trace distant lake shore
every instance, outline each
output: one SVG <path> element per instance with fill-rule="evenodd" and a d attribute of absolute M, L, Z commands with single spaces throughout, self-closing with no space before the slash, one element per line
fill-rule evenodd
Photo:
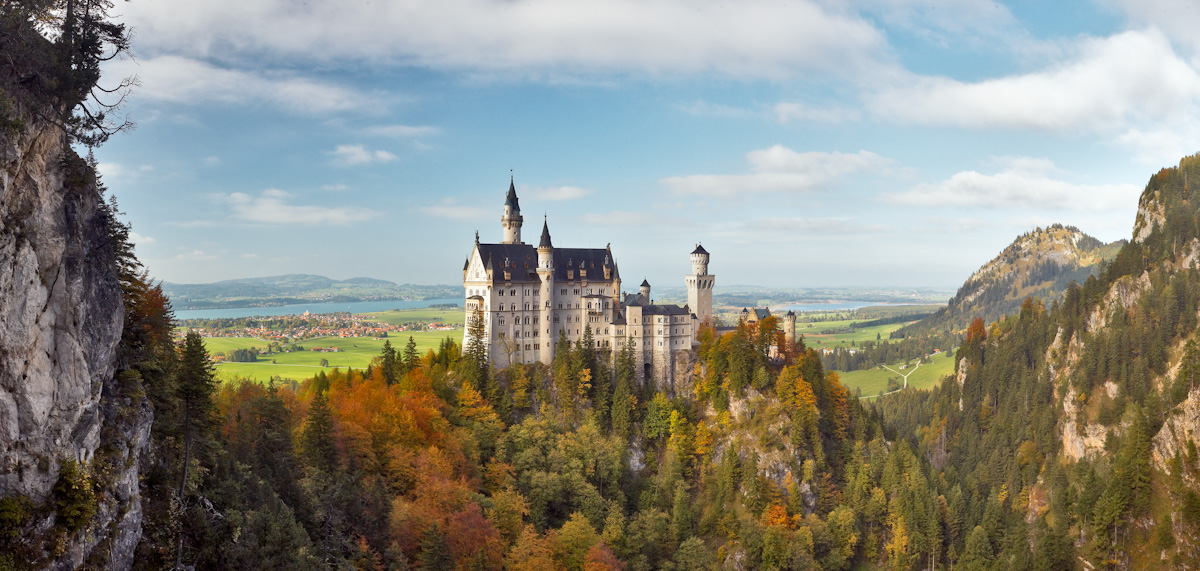
<path fill-rule="evenodd" d="M 239 318 L 243 317 L 296 315 L 308 312 L 313 314 L 343 312 L 358 314 L 398 309 L 409 309 L 424 308 L 441 304 L 453 304 L 461 307 L 462 299 L 432 299 L 411 301 L 397 300 L 295 304 L 270 307 L 229 308 L 192 310 L 175 310 L 176 319 L 194 319 Z"/>

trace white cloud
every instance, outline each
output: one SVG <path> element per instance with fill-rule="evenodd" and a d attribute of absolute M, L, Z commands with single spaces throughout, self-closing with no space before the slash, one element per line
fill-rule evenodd
<path fill-rule="evenodd" d="M 96 168 L 101 178 L 108 181 L 112 181 L 133 179 L 138 177 L 143 173 L 149 172 L 153 170 L 153 166 L 144 164 L 137 167 L 130 167 L 120 163 L 110 162 L 97 162 Z"/>
<path fill-rule="evenodd" d="M 808 191 L 824 187 L 842 176 L 852 173 L 878 171 L 888 168 L 894 164 L 892 160 L 868 151 L 853 153 L 829 152 L 796 152 L 779 144 L 769 148 L 750 152 L 746 156 L 753 172 L 749 174 L 731 175 L 715 175 L 707 174 L 667 177 L 659 181 L 674 194 L 687 195 L 703 195 L 728 198 L 743 194 L 784 191 Z"/>
<path fill-rule="evenodd" d="M 243 193 L 232 193 L 224 198 L 231 209 L 234 217 L 245 221 L 269 224 L 344 225 L 367 220 L 376 216 L 378 212 L 362 208 L 342 207 L 331 207 L 289 204 L 292 194 L 278 189 L 267 189 L 256 198 Z"/>
<path fill-rule="evenodd" d="M 776 105 L 774 110 L 777 120 L 781 123 L 786 123 L 792 121 L 806 121 L 835 124 L 860 121 L 861 113 L 856 109 L 837 106 L 827 107 L 814 107 L 803 103 L 793 102 L 784 102 Z"/>
<path fill-rule="evenodd" d="M 322 186 L 322 190 L 328 191 L 339 192 L 348 190 L 350 188 L 344 184 L 328 184 Z"/>
<path fill-rule="evenodd" d="M 430 216 L 455 220 L 481 220 L 489 218 L 496 213 L 493 209 L 485 209 L 480 207 L 460 205 L 452 200 L 448 199 L 441 204 L 422 206 L 417 208 L 418 211 Z"/>
<path fill-rule="evenodd" d="M 1051 162 L 1040 159 L 1008 157 L 994 161 L 1007 167 L 995 174 L 983 174 L 973 170 L 960 172 L 941 182 L 933 184 L 922 183 L 906 191 L 885 196 L 883 201 L 897 204 L 926 207 L 944 206 L 1082 211 L 1126 211 L 1129 204 L 1136 202 L 1140 189 L 1130 184 L 1090 185 L 1075 184 L 1051 177 L 1050 173 L 1059 172 Z"/>
<path fill-rule="evenodd" d="M 780 3 L 767 0 L 724 2 L 717 0 L 529 0 L 445 0 L 437 2 L 310 3 L 299 5 L 289 0 L 212 0 L 190 3 L 138 2 L 123 6 L 124 21 L 136 28 L 142 52 L 184 54 L 207 58 L 294 58 L 308 62 L 354 60 L 490 72 L 520 71 L 572 75 L 602 72 L 665 74 L 715 73 L 737 77 L 787 77 L 813 70 L 853 75 L 873 66 L 884 50 L 885 39 L 870 23 L 838 7 L 811 0 Z"/>
<path fill-rule="evenodd" d="M 440 129 L 432 126 L 413 126 L 397 124 L 393 125 L 383 125 L 368 127 L 363 132 L 369 135 L 398 138 L 416 138 L 436 135 L 440 133 Z"/>
<path fill-rule="evenodd" d="M 191 228 L 212 227 L 216 225 L 216 222 L 211 220 L 191 220 L 187 221 L 175 221 L 167 222 L 168 225 L 183 228 Z"/>
<path fill-rule="evenodd" d="M 1134 122 L 1168 120 L 1193 111 L 1200 96 L 1200 74 L 1176 55 L 1167 39 L 1157 30 L 1128 31 L 1108 38 L 1083 40 L 1075 50 L 1074 59 L 1042 71 L 969 83 L 942 77 L 918 77 L 883 88 L 866 96 L 868 109 L 878 117 L 904 124 L 943 125 L 973 128 L 1009 128 L 1061 132 L 1090 132 L 1117 129 Z"/>
<path fill-rule="evenodd" d="M 130 231 L 129 234 L 129 239 L 136 245 L 142 245 L 149 244 L 153 243 L 157 241 L 155 238 L 147 236 L 142 235 L 136 232 Z"/>
<path fill-rule="evenodd" d="M 578 199 L 590 194 L 594 191 L 576 186 L 557 186 L 555 187 L 524 187 L 519 191 L 519 195 L 527 195 L 536 200 L 561 201 Z"/>
<path fill-rule="evenodd" d="M 142 85 L 134 91 L 134 97 L 171 103 L 190 104 L 215 103 L 233 105 L 254 102 L 264 103 L 299 114 L 318 115 L 334 112 L 359 111 L 375 112 L 388 105 L 388 97 L 381 94 L 367 94 L 343 87 L 285 73 L 270 73 L 222 68 L 196 59 L 171 55 L 165 55 L 138 60 L 123 60 L 111 62 L 105 72 L 115 76 L 137 75 Z"/>
<path fill-rule="evenodd" d="M 759 115 L 759 113 L 749 109 L 727 105 L 713 103 L 701 100 L 698 100 L 690 104 L 677 106 L 680 110 L 688 114 L 700 117 L 744 118 Z"/>
<path fill-rule="evenodd" d="M 191 262 L 198 261 L 214 261 L 218 259 L 217 255 L 208 253 L 202 250 L 197 249 L 189 252 L 180 253 L 170 259 L 176 261 L 187 261 Z"/>
<path fill-rule="evenodd" d="M 384 150 L 369 150 L 363 145 L 339 145 L 327 154 L 332 155 L 331 163 L 338 166 L 354 166 L 390 162 L 397 159 L 396 155 Z"/>
<path fill-rule="evenodd" d="M 580 216 L 582 224 L 588 226 L 621 227 L 634 227 L 643 229 L 682 226 L 689 222 L 677 216 L 670 216 L 648 211 L 626 211 L 618 210 L 605 213 L 587 213 Z"/>
<path fill-rule="evenodd" d="M 217 166 L 221 165 L 221 159 L 216 156 L 209 156 L 203 159 L 203 164 L 210 167 Z"/>
<path fill-rule="evenodd" d="M 804 217 L 765 217 L 757 219 L 726 224 L 721 226 L 714 231 L 714 235 L 738 243 L 791 243 L 801 239 L 810 240 L 814 237 L 847 236 L 851 235 L 874 234 L 891 230 L 890 226 L 864 223 L 845 217 L 808 218 Z"/>

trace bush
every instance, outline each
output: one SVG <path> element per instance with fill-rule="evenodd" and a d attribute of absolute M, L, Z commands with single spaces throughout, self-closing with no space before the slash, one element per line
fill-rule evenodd
<path fill-rule="evenodd" d="M 10 497 L 0 498 L 0 542 L 17 538 L 30 514 L 31 502 L 27 497 L 18 495 Z"/>
<path fill-rule="evenodd" d="M 84 526 L 96 513 L 97 503 L 93 480 L 86 467 L 73 460 L 66 460 L 61 466 L 58 480 L 53 489 L 53 497 L 58 513 L 58 523 L 70 532 L 76 531 Z"/>

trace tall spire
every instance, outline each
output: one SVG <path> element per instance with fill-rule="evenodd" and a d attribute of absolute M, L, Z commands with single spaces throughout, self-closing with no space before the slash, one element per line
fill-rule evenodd
<path fill-rule="evenodd" d="M 552 248 L 551 237 L 548 228 L 548 223 L 546 215 L 544 215 L 544 223 L 540 241 L 538 248 Z"/>

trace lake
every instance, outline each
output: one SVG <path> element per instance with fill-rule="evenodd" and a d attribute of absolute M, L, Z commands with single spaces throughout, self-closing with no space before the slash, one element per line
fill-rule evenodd
<path fill-rule="evenodd" d="M 394 309 L 405 309 L 424 308 L 438 304 L 454 304 L 462 307 L 462 299 L 434 299 L 430 300 L 410 301 L 403 300 L 297 304 L 268 307 L 232 308 L 195 310 L 175 310 L 176 319 L 201 319 L 293 315 L 309 312 L 314 314 L 340 312 L 350 312 L 356 314 L 383 311 Z"/>
<path fill-rule="evenodd" d="M 785 312 L 789 310 L 797 312 L 820 311 L 834 311 L 853 310 L 865 307 L 886 306 L 917 305 L 918 304 L 911 304 L 891 303 L 875 301 L 857 301 L 855 302 L 838 302 L 816 303 L 793 304 L 779 307 L 773 310 Z"/>

